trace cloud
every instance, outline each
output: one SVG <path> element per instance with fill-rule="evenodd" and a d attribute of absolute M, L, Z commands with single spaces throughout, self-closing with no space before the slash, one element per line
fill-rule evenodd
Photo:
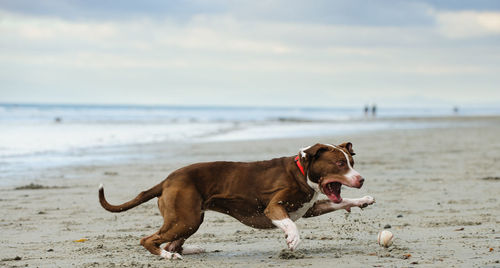
<path fill-rule="evenodd" d="M 436 18 L 440 33 L 447 37 L 452 38 L 462 39 L 482 37 L 493 36 L 500 36 L 500 12 L 488 12 L 466 11 L 459 11 L 457 12 L 436 12 Z"/>
<path fill-rule="evenodd" d="M 469 73 L 481 71 L 481 67 L 474 66 L 460 67 L 440 62 L 430 64 L 410 55 L 410 51 L 418 53 L 426 52 L 415 50 L 418 45 L 428 46 L 436 41 L 432 31 L 419 27 L 346 26 L 272 22 L 255 22 L 241 21 L 229 15 L 221 16 L 197 15 L 188 22 L 182 23 L 172 20 L 137 19 L 128 21 L 68 21 L 60 18 L 42 17 L 29 17 L 4 12 L 1 26 L 4 34 L 0 38 L 11 52 L 0 54 L 4 61 L 28 64 L 50 64 L 55 66 L 68 67 L 108 69 L 135 68 L 213 68 L 222 70 L 300 72 L 326 74 L 361 72 L 387 72 L 429 74 Z M 407 62 L 403 66 L 397 63 L 402 60 Z"/>
<path fill-rule="evenodd" d="M 45 16 L 62 18 L 66 20 L 126 20 L 144 17 L 159 19 L 168 18 L 181 22 L 189 21 L 193 17 L 201 14 L 219 16 L 230 15 L 246 21 L 273 21 L 302 23 L 354 25 L 371 25 L 384 26 L 396 24 L 401 25 L 413 25 L 433 22 L 426 11 L 430 6 L 424 1 L 410 1 L 388 0 L 375 2 L 360 0 L 313 0 L 309 1 L 295 0 L 278 0 L 252 1 L 236 0 L 232 1 L 220 0 L 192 0 L 188 1 L 178 0 L 161 1 L 155 0 L 122 0 L 118 2 L 110 0 L 50 0 L 38 1 L 22 0 L 8 1 L 2 0 L 0 4 L 6 11 L 37 16 Z"/>
<path fill-rule="evenodd" d="M 424 3 L 394 5 L 399 8 L 384 9 L 384 16 L 371 16 L 372 9 L 358 6 L 359 2 L 340 1 L 337 10 L 333 4 L 323 11 L 300 2 L 267 1 L 259 4 L 216 2 L 211 9 L 199 11 L 207 2 L 196 0 L 183 7 L 179 15 L 172 16 L 153 11 L 153 15 L 139 15 L 125 2 L 117 18 L 104 16 L 106 8 L 94 12 L 95 7 L 73 1 L 57 7 L 75 15 L 68 18 L 46 9 L 20 13 L 23 8 L 0 11 L 0 43 L 2 47 L 0 54 L 1 82 L 0 101 L 27 96 L 35 96 L 34 92 L 44 90 L 44 101 L 52 94 L 60 98 L 71 98 L 74 94 L 64 91 L 70 89 L 90 92 L 79 94 L 78 100 L 92 102 L 97 96 L 109 98 L 114 102 L 154 102 L 163 98 L 176 103 L 188 103 L 192 101 L 212 103 L 221 102 L 218 96 L 226 96 L 234 104 L 250 104 L 263 101 L 263 95 L 268 97 L 267 103 L 292 105 L 322 102 L 327 105 L 349 101 L 363 103 L 375 97 L 388 100 L 409 94 L 459 98 L 445 89 L 470 89 L 480 87 L 487 91 L 496 89 L 499 61 L 497 39 L 485 41 L 479 38 L 497 35 L 496 12 L 462 11 L 434 10 Z M 464 19 L 475 26 L 464 33 L 455 32 Z M 351 10 L 351 14 L 343 14 L 345 19 L 334 18 L 347 10 Z M 303 8 L 305 14 L 293 10 L 290 6 Z M 83 11 L 79 14 L 76 3 L 83 5 Z M 364 18 L 358 20 L 356 14 L 364 14 Z M 305 96 L 301 95 L 306 89 L 311 92 Z M 139 14 L 147 14 L 148 10 L 141 10 Z"/>

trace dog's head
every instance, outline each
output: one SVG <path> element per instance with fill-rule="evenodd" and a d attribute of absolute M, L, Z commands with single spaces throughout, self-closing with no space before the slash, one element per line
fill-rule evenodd
<path fill-rule="evenodd" d="M 302 149 L 299 154 L 306 171 L 307 182 L 311 188 L 326 195 L 333 203 L 339 203 L 343 200 L 340 195 L 342 185 L 357 188 L 361 188 L 365 179 L 357 172 L 353 169 L 354 163 L 352 155 L 355 155 L 350 142 L 338 145 L 322 144 L 318 144 Z"/>

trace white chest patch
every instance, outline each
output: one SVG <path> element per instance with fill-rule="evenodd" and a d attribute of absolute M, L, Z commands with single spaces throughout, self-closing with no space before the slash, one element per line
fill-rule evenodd
<path fill-rule="evenodd" d="M 293 212 L 291 212 L 290 211 L 289 216 L 292 221 L 295 221 L 301 218 L 315 203 L 318 199 L 318 192 L 315 192 L 313 196 L 309 202 L 303 204 L 300 208 Z"/>

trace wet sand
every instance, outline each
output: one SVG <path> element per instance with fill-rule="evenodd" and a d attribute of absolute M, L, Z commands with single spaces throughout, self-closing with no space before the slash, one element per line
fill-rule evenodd
<path fill-rule="evenodd" d="M 1 235 L 0 240 L 0 266 L 5 267 L 161 267 L 324 267 L 328 266 L 349 267 L 500 267 L 500 118 L 496 117 L 451 119 L 465 123 L 437 129 L 389 130 L 331 137 L 189 144 L 159 144 L 130 147 L 130 151 L 153 156 L 119 164 L 96 163 L 92 165 L 74 166 L 40 171 L 34 183 L 45 186 L 39 189 L 17 189 L 13 186 L 0 188 Z M 343 186 L 342 197 L 354 198 L 371 194 L 377 203 L 363 210 L 354 207 L 352 212 L 338 211 L 318 217 L 298 220 L 297 224 L 302 240 L 298 251 L 292 254 L 285 250 L 286 244 L 281 229 L 259 230 L 248 227 L 228 216 L 207 211 L 203 225 L 185 244 L 202 246 L 208 253 L 187 256 L 181 261 L 167 261 L 146 251 L 139 243 L 139 239 L 158 230 L 162 222 L 154 199 L 127 212 L 115 214 L 106 211 L 98 204 L 97 189 L 100 182 L 104 183 L 108 201 L 115 204 L 130 200 L 140 192 L 156 184 L 174 170 L 190 163 L 217 160 L 252 161 L 296 154 L 300 148 L 318 142 L 339 144 L 348 140 L 354 144 L 356 169 L 367 179 L 362 189 L 348 189 Z M 377 233 L 386 228 L 395 235 L 394 245 L 386 249 L 376 245 Z"/>

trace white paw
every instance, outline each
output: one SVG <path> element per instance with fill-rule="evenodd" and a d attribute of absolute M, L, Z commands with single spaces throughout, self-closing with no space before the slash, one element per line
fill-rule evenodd
<path fill-rule="evenodd" d="M 286 241 L 289 249 L 293 251 L 294 250 L 295 250 L 300 242 L 300 239 L 299 234 L 297 230 L 295 230 L 295 233 L 293 230 L 287 233 L 286 234 Z"/>
<path fill-rule="evenodd" d="M 360 198 L 358 202 L 359 202 L 358 205 L 361 208 L 367 207 L 367 206 L 372 204 L 375 203 L 375 199 L 373 197 L 369 196 L 365 196 L 362 198 Z"/>
<path fill-rule="evenodd" d="M 162 249 L 160 255 L 164 258 L 170 260 L 174 260 L 179 259 L 177 260 L 182 260 L 183 258 L 179 253 L 171 252 L 167 251 Z"/>
<path fill-rule="evenodd" d="M 289 218 L 284 218 L 286 219 L 278 220 L 273 220 L 272 223 L 283 230 L 285 232 L 287 245 L 290 250 L 295 250 L 300 242 L 299 233 L 297 228 L 294 222 Z"/>

